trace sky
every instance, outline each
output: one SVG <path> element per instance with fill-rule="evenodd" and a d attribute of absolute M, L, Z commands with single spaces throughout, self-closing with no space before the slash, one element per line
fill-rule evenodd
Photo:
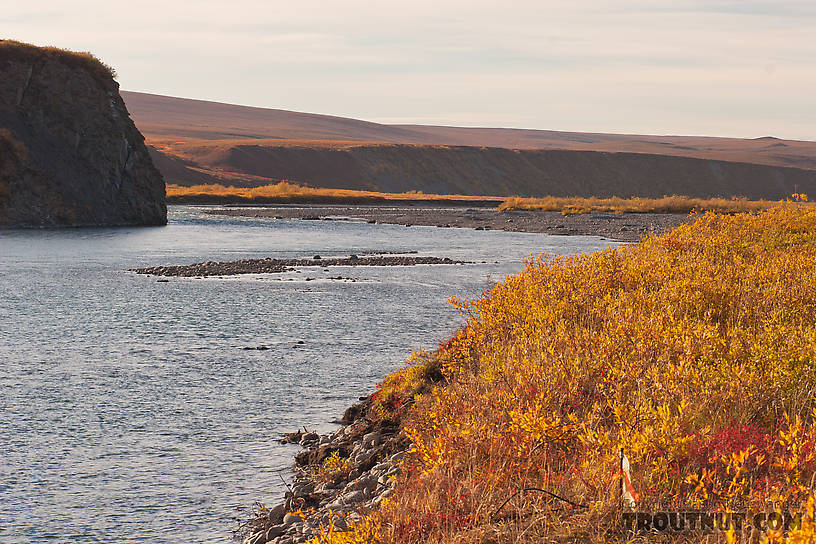
<path fill-rule="evenodd" d="M 116 69 L 121 89 L 247 105 L 353 117 L 377 122 L 472 126 L 492 126 L 597 132 L 758 137 L 764 136 L 816 140 L 816 3 L 812 0 L 598 0 L 594 1 L 372 0 L 321 1 L 317 0 L 129 0 L 0 0 L 0 37 L 91 52 Z"/>

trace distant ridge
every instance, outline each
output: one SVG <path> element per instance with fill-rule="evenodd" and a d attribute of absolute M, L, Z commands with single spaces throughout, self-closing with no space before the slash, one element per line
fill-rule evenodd
<path fill-rule="evenodd" d="M 180 136 L 209 140 L 262 139 L 295 140 L 318 140 L 340 142 L 398 143 L 498 147 L 516 149 L 559 149 L 643 153 L 703 158 L 812 169 L 816 169 L 816 142 L 780 139 L 772 136 L 748 139 L 688 136 L 662 136 L 568 132 L 544 130 L 495 128 L 469 128 L 415 125 L 390 125 L 334 116 L 226 104 L 215 102 L 123 91 L 122 94 L 137 125 L 151 139 Z M 769 140 L 784 143 L 787 148 L 784 152 L 766 145 Z"/>
<path fill-rule="evenodd" d="M 154 161 L 169 182 L 185 185 L 212 183 L 256 186 L 285 179 L 316 187 L 360 189 L 394 192 L 417 190 L 439 193 L 454 191 L 469 195 L 660 196 L 679 193 L 690 196 L 748 196 L 754 198 L 782 198 L 786 192 L 803 192 L 813 185 L 816 168 L 816 142 L 783 140 L 770 136 L 752 139 L 605 134 L 498 128 L 469 128 L 414 125 L 390 125 L 333 116 L 242 106 L 132 92 L 122 93 L 134 120 L 154 150 Z"/>

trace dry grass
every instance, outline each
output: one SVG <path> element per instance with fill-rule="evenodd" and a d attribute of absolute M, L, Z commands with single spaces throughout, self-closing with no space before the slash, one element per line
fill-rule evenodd
<path fill-rule="evenodd" d="M 445 200 L 468 201 L 496 201 L 499 211 L 520 210 L 555 211 L 568 215 L 596 212 L 623 213 L 669 213 L 686 214 L 694 212 L 738 213 L 764 211 L 779 203 L 767 200 L 754 201 L 743 198 L 722 198 L 702 199 L 683 196 L 673 196 L 656 199 L 644 198 L 549 197 L 537 198 L 428 194 L 417 191 L 393 193 L 344 189 L 314 188 L 284 181 L 255 187 L 239 187 L 216 184 L 207 184 L 188 186 L 167 183 L 167 198 L 188 201 L 214 199 L 233 199 L 248 202 L 291 201 L 319 199 L 324 200 L 408 200 L 431 201 Z M 797 200 L 807 200 L 807 195 L 795 195 Z M 246 181 L 252 181 L 248 175 Z"/>
<path fill-rule="evenodd" d="M 167 198 L 182 197 L 190 198 L 203 197 L 218 197 L 233 198 L 251 201 L 268 199 L 295 200 L 302 198 L 372 199 L 389 200 L 452 200 L 474 201 L 495 200 L 497 204 L 503 201 L 502 197 L 426 194 L 419 191 L 413 191 L 401 193 L 390 193 L 341 189 L 313 188 L 283 181 L 278 183 L 255 187 L 238 187 L 215 184 L 197 185 L 187 187 L 173 184 L 167 184 Z"/>
<path fill-rule="evenodd" d="M 702 199 L 676 195 L 659 198 L 634 198 L 558 197 L 528 198 L 512 197 L 504 201 L 499 207 L 499 211 L 519 210 L 559 211 L 565 215 L 595 212 L 634 213 L 674 213 L 709 212 L 726 213 L 753 212 L 769 209 L 778 202 L 765 200 L 752 201 L 745 198 L 720 198 Z"/>
<path fill-rule="evenodd" d="M 44 58 L 54 58 L 76 67 L 87 70 L 106 79 L 115 79 L 117 75 L 113 68 L 103 62 L 90 52 L 77 52 L 53 46 L 41 47 L 13 40 L 0 40 L 0 58 L 4 56 L 13 56 L 19 58 L 39 59 Z"/>
<path fill-rule="evenodd" d="M 816 514 L 811 500 L 816 479 L 816 209 L 787 202 L 760 213 L 705 214 L 692 223 L 626 248 L 570 257 L 541 257 L 530 260 L 522 273 L 512 276 L 472 303 L 455 302 L 467 316 L 466 326 L 438 350 L 413 357 L 409 367 L 386 378 L 379 396 L 391 399 L 391 404 L 412 405 L 403 421 L 414 448 L 406 459 L 394 495 L 347 532 L 326 528 L 316 540 L 318 543 L 694 542 L 708 539 L 698 534 L 642 535 L 634 539 L 621 529 L 619 452 L 622 447 L 630 461 L 639 510 L 724 511 L 805 511 L 804 527 L 791 531 L 784 542 L 816 542 Z M 393 399 L 418 389 L 417 383 L 433 358 L 445 379 L 426 388 L 426 393 L 394 404 Z M 729 542 L 759 541 L 746 534 L 729 535 Z M 768 534 L 767 542 L 783 542 L 782 534 Z M 713 534 L 713 541 L 724 542 L 726 534 Z"/>

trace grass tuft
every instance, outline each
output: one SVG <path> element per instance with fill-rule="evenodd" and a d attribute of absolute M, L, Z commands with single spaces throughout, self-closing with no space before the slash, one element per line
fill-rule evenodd
<path fill-rule="evenodd" d="M 115 79 L 117 75 L 115 69 L 105 63 L 89 52 L 77 52 L 62 48 L 51 46 L 41 47 L 13 40 L 0 40 L 0 59 L 7 58 L 21 58 L 33 60 L 47 58 L 56 59 L 78 68 L 86 70 L 104 79 Z"/>

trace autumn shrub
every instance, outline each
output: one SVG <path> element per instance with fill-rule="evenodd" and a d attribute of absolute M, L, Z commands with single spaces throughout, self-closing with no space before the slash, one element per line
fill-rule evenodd
<path fill-rule="evenodd" d="M 413 200 L 445 200 L 450 199 L 468 201 L 494 200 L 497 205 L 503 200 L 499 197 L 482 196 L 425 194 L 420 191 L 409 191 L 401 193 L 391 193 L 346 189 L 315 188 L 287 181 L 280 182 L 252 187 L 243 187 L 227 186 L 220 184 L 204 184 L 189 186 L 183 186 L 175 184 L 167 184 L 167 196 L 171 198 L 178 197 L 229 197 L 248 200 L 272 199 L 321 198 L 330 198 L 345 199 L 354 198 L 384 200 L 400 199 Z"/>
<path fill-rule="evenodd" d="M 646 198 L 638 197 L 628 198 L 612 197 L 608 198 L 588 197 L 554 197 L 530 198 L 510 197 L 499 206 L 499 211 L 520 210 L 557 211 L 565 215 L 571 215 L 595 212 L 630 213 L 676 213 L 687 214 L 693 212 L 702 212 L 735 213 L 764 210 L 774 206 L 777 202 L 766 200 L 749 200 L 743 197 L 705 199 L 674 195 L 660 198 Z"/>
<path fill-rule="evenodd" d="M 334 484 L 346 477 L 353 468 L 353 462 L 347 458 L 341 457 L 339 453 L 335 451 L 325 458 L 321 464 L 313 469 L 309 475 L 312 480 L 317 483 L 329 483 Z"/>
<path fill-rule="evenodd" d="M 620 450 L 628 457 L 639 508 L 703 509 L 714 512 L 737 508 L 810 511 L 802 529 L 768 538 L 801 541 L 814 533 L 812 492 L 816 459 L 816 210 L 790 201 L 763 212 L 729 215 L 705 214 L 667 234 L 649 237 L 640 243 L 587 255 L 531 257 L 524 271 L 507 279 L 472 302 L 453 301 L 467 317 L 465 327 L 435 352 L 415 355 L 407 368 L 384 381 L 381 391 L 393 396 L 410 395 L 412 405 L 403 416 L 404 431 L 413 445 L 393 495 L 364 520 L 369 542 L 453 542 L 626 541 L 631 537 L 620 529 L 619 518 L 627 508 L 620 496 Z M 325 529 L 315 542 L 352 542 L 357 532 Z M 430 360 L 440 368 L 441 380 L 424 384 L 420 368 Z M 666 540 L 687 541 L 689 535 L 661 536 Z"/>
<path fill-rule="evenodd" d="M 430 386 L 443 380 L 441 362 L 438 357 L 431 353 L 420 351 L 412 354 L 407 360 L 403 368 L 387 376 L 378 386 L 376 391 L 372 394 L 371 415 L 384 421 L 399 422 L 406 411 L 418 396 L 429 391 Z"/>

